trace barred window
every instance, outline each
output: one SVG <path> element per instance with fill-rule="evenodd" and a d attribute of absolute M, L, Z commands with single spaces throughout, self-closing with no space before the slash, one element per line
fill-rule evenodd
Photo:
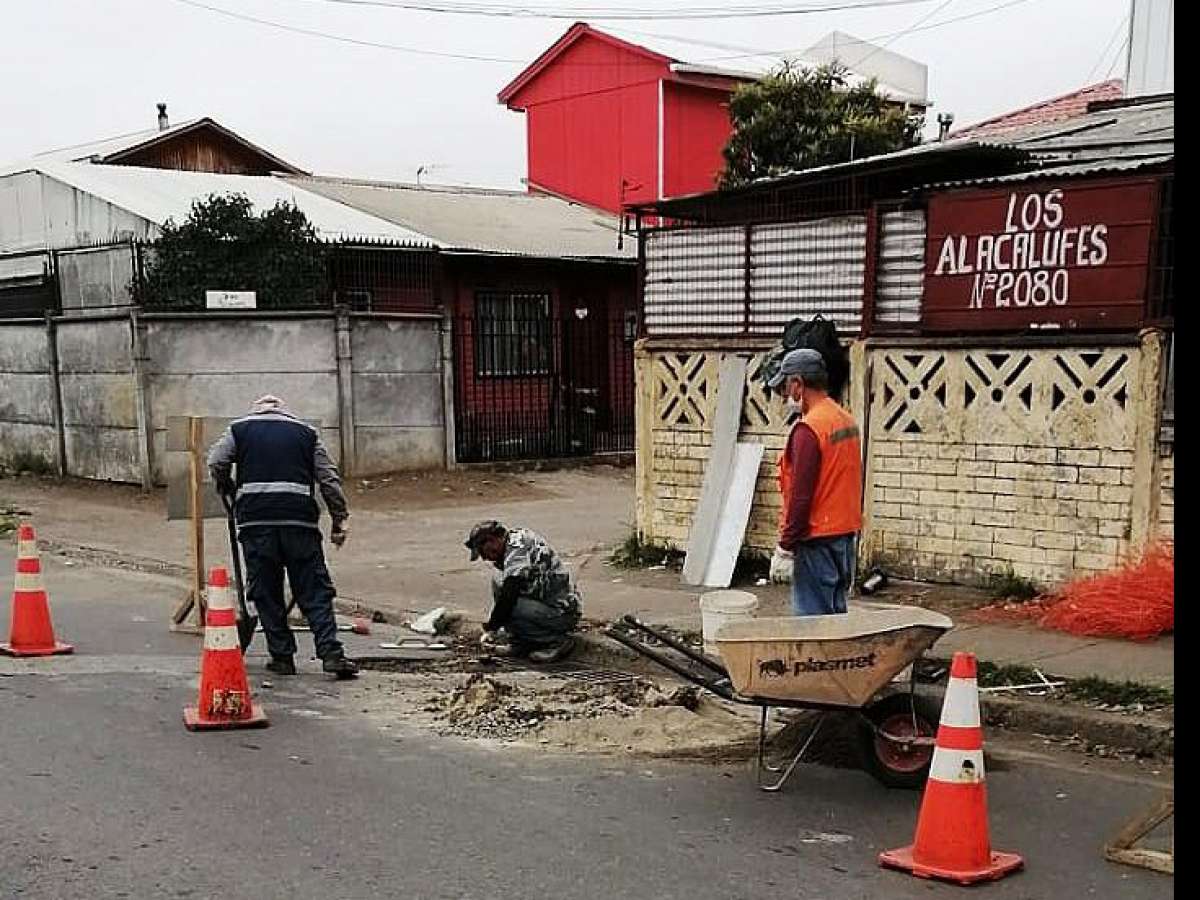
<path fill-rule="evenodd" d="M 475 372 L 478 377 L 540 376 L 550 374 L 552 349 L 549 294 L 544 293 L 496 291 L 478 291 L 475 298 L 474 345 Z"/>

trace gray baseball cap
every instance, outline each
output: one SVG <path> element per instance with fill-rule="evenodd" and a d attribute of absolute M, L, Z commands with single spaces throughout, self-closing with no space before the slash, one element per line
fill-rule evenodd
<path fill-rule="evenodd" d="M 768 387 L 772 389 L 780 386 L 790 377 L 796 377 L 804 380 L 814 377 L 827 376 L 827 370 L 824 359 L 818 351 L 810 348 L 803 348 L 789 351 L 783 358 L 778 370 L 768 383 Z"/>
<path fill-rule="evenodd" d="M 473 526 L 464 544 L 471 552 L 470 558 L 472 562 L 480 557 L 479 547 L 483 540 L 493 535 L 505 533 L 506 529 L 501 523 L 495 520 L 484 520 Z"/>

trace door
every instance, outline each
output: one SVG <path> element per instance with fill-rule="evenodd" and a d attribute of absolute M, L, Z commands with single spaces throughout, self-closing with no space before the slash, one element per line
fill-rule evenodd
<path fill-rule="evenodd" d="M 609 428 L 607 310 L 604 299 L 589 291 L 579 290 L 565 296 L 561 311 L 562 321 L 561 407 L 563 414 L 561 426 L 566 443 L 562 450 L 569 455 L 588 455 L 597 451 L 597 435 Z"/>

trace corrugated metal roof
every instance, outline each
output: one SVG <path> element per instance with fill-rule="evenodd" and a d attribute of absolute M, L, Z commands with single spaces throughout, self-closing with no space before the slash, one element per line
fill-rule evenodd
<path fill-rule="evenodd" d="M 1126 104 L 1094 104 L 1086 114 L 1058 123 L 1027 126 L 993 137 L 994 141 L 1020 148 L 1045 159 L 1051 158 L 1062 161 L 1107 160 L 1158 155 L 1174 155 L 1174 100 L 1172 96 L 1142 101 L 1131 100 Z"/>
<path fill-rule="evenodd" d="M 1054 166 L 1056 175 L 1063 169 L 1081 165 L 1085 174 L 1099 174 L 1103 167 L 1134 160 L 1136 169 L 1168 161 L 1174 158 L 1174 95 L 1101 104 L 1083 115 L 1061 122 L 1025 126 L 982 138 L 954 138 L 922 144 L 904 150 L 762 178 L 729 193 L 755 191 L 786 183 L 802 183 L 850 173 L 880 171 L 898 164 L 974 151 L 1010 151 L 1009 170 L 998 175 L 980 176 L 985 180 L 1010 175 L 1019 180 L 1046 176 Z M 670 214 L 674 205 L 713 194 L 708 192 L 640 205 Z M 1018 164 L 1031 166 L 1029 172 L 1011 172 Z M 977 184 L 985 181 L 969 180 L 959 184 Z"/>
<path fill-rule="evenodd" d="M 1119 78 L 1082 87 L 1075 91 L 997 116 L 951 132 L 951 138 L 1000 138 L 1007 132 L 1021 127 L 1054 123 L 1078 117 L 1087 113 L 1089 104 L 1101 100 L 1114 100 L 1122 97 L 1123 85 Z"/>
<path fill-rule="evenodd" d="M 619 219 L 609 214 L 543 194 L 466 187 L 428 186 L 324 177 L 290 177 L 285 181 L 425 235 L 442 249 L 547 258 L 635 258 L 636 239 L 626 238 L 618 250 Z"/>
<path fill-rule="evenodd" d="M 1174 155 L 1164 155 L 1140 158 L 1087 162 L 1063 165 L 1050 165 L 1012 174 L 934 183 L 920 188 L 923 190 L 1015 183 L 1045 178 L 1060 178 L 1093 176 L 1125 173 L 1167 164 L 1173 161 Z"/>
<path fill-rule="evenodd" d="M 302 210 L 322 237 L 328 239 L 372 239 L 431 246 L 435 243 L 426 235 L 307 190 L 294 182 L 273 176 L 249 176 L 69 162 L 38 164 L 35 170 L 159 225 L 171 218 L 178 222 L 186 218 L 194 202 L 212 195 L 244 194 L 260 212 L 283 200 L 292 203 Z"/>

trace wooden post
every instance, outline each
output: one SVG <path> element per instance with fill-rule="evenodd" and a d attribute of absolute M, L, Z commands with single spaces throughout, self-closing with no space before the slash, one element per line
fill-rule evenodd
<path fill-rule="evenodd" d="M 1170 852 L 1137 847 L 1136 843 L 1168 819 L 1174 816 L 1173 790 L 1153 808 L 1131 821 L 1112 842 L 1105 847 L 1105 858 L 1111 861 L 1145 868 L 1165 874 L 1174 875 L 1174 841 L 1172 836 Z"/>
<path fill-rule="evenodd" d="M 189 505 L 193 564 L 192 589 L 172 616 L 173 621 L 172 630 L 190 631 L 203 629 L 206 615 L 205 590 L 206 584 L 205 567 L 203 477 L 204 470 L 203 448 L 204 418 L 192 416 L 188 418 L 189 488 Z M 196 620 L 192 625 L 185 624 L 188 615 L 196 609 Z"/>

